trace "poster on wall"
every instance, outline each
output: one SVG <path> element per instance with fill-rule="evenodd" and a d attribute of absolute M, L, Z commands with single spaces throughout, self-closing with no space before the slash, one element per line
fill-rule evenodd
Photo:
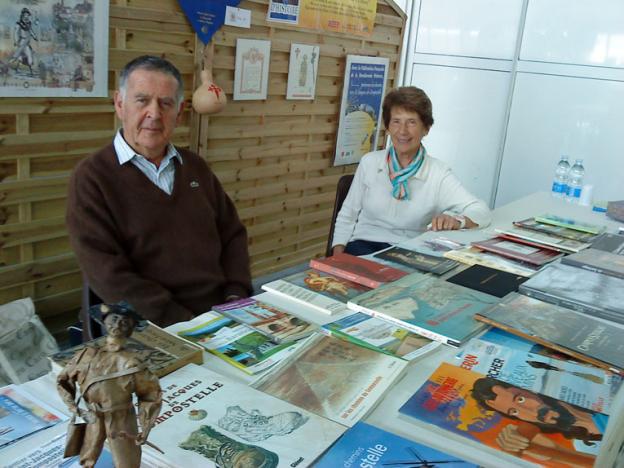
<path fill-rule="evenodd" d="M 270 50 L 271 42 L 263 40 L 240 39 L 237 39 L 235 69 L 235 76 L 233 100 L 262 100 L 267 98 L 268 81 L 270 58 Z"/>
<path fill-rule="evenodd" d="M 388 74 L 389 62 L 387 58 L 348 55 L 346 64 L 339 123 L 334 164 L 336 166 L 357 163 L 363 155 L 377 148 L 378 135 L 381 124 L 381 108 L 385 92 L 385 86 Z"/>
<path fill-rule="evenodd" d="M 319 54 L 320 49 L 318 45 L 314 45 L 291 43 L 289 70 L 287 88 L 287 99 L 314 99 L 318 66 Z"/>
<path fill-rule="evenodd" d="M 108 95 L 108 0 L 0 0 L 0 97 L 104 97 Z"/>
<path fill-rule="evenodd" d="M 377 6 L 377 0 L 270 0 L 267 15 L 267 20 L 298 25 L 299 27 L 369 37 L 373 32 Z"/>

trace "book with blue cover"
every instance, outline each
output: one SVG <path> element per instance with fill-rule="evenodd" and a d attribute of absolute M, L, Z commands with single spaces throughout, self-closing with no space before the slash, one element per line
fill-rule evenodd
<path fill-rule="evenodd" d="M 496 297 L 442 280 L 432 276 L 419 273 L 413 273 L 394 282 L 387 284 L 356 297 L 348 302 L 348 307 L 353 310 L 386 320 L 408 330 L 434 340 L 453 346 L 460 346 L 464 341 L 485 328 L 484 326 L 473 319 L 474 314 L 485 310 L 499 302 Z"/>
<path fill-rule="evenodd" d="M 314 466 L 318 468 L 362 467 L 366 468 L 381 467 L 395 468 L 404 467 L 456 467 L 466 468 L 479 466 L 464 461 L 459 458 L 409 440 L 376 427 L 359 421 L 339 439 Z"/>

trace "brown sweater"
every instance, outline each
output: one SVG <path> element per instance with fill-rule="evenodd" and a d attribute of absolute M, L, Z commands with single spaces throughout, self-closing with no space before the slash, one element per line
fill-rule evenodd
<path fill-rule="evenodd" d="M 119 164 L 114 148 L 111 144 L 82 161 L 71 176 L 66 219 L 72 245 L 92 289 L 106 302 L 116 302 L 123 299 L 133 305 L 142 316 L 162 326 L 189 319 L 210 309 L 212 305 L 222 303 L 228 295 L 247 296 L 251 291 L 251 283 L 246 230 L 238 217 L 235 207 L 206 163 L 199 156 L 178 148 L 184 164 L 175 159 L 175 180 L 172 194 L 168 195 L 154 184 L 133 164 Z"/>

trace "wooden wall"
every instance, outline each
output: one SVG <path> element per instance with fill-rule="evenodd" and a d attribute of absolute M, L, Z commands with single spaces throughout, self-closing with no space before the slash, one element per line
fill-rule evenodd
<path fill-rule="evenodd" d="M 317 33 L 265 21 L 268 0 L 244 0 L 239 7 L 252 10 L 252 29 L 224 27 L 214 36 L 215 49 L 214 72 L 216 82 L 225 89 L 230 100 L 224 112 L 212 117 L 200 117 L 187 110 L 174 138 L 175 144 L 196 149 L 209 163 L 238 207 L 239 212 L 249 230 L 253 275 L 257 276 L 304 261 L 324 252 L 333 204 L 336 183 L 341 174 L 355 171 L 355 166 L 331 168 L 337 128 L 346 54 L 377 55 L 390 57 L 390 87 L 396 74 L 405 19 L 387 0 L 379 0 L 375 31 L 371 39 L 356 39 L 337 34 Z M 80 302 L 81 278 L 78 266 L 70 248 L 64 223 L 66 193 L 69 174 L 79 160 L 111 141 L 118 126 L 111 99 L 120 69 L 131 59 L 142 54 L 163 55 L 174 63 L 183 74 L 187 99 L 191 97 L 201 60 L 201 47 L 176 0 L 111 0 L 109 38 L 109 97 L 96 99 L 0 98 L 0 304 L 26 296 L 33 297 L 38 313 L 54 333 L 75 321 Z M 231 101 L 234 72 L 235 42 L 237 37 L 268 39 L 272 41 L 269 94 L 267 101 Z M 319 73 L 314 101 L 285 101 L 290 42 L 316 43 L 320 45 Z"/>

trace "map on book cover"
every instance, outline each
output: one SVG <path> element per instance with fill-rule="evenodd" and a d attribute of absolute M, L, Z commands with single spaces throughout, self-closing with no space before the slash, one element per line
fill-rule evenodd
<path fill-rule="evenodd" d="M 353 314 L 322 326 L 322 330 L 335 336 L 374 350 L 396 356 L 408 361 L 418 358 L 438 347 L 441 343 L 433 341 L 420 335 L 412 333 L 392 323 L 361 313 L 353 313 Z"/>
<path fill-rule="evenodd" d="M 592 248 L 567 256 L 562 259 L 562 263 L 595 272 L 620 278 L 624 278 L 624 256 L 609 252 L 599 250 Z"/>
<path fill-rule="evenodd" d="M 295 341 L 311 335 L 318 327 L 293 315 L 277 307 L 252 298 L 245 298 L 224 304 L 213 306 L 213 310 L 239 323 L 244 324 L 265 335 L 275 342 L 280 343 L 287 341 Z"/>
<path fill-rule="evenodd" d="M 490 342 L 482 337 L 470 340 L 462 352 L 457 355 L 453 364 L 523 388 L 602 413 L 609 414 L 612 402 L 621 382 L 621 378 L 614 374 L 598 368 L 527 352 L 522 352 L 512 346 Z"/>
<path fill-rule="evenodd" d="M 423 271 L 432 273 L 438 275 L 442 275 L 459 264 L 455 261 L 436 256 L 429 255 L 411 250 L 406 249 L 399 247 L 393 247 L 373 255 L 382 259 L 411 267 Z"/>
<path fill-rule="evenodd" d="M 521 239 L 532 242 L 555 248 L 565 252 L 577 252 L 586 248 L 590 247 L 591 244 L 584 242 L 580 242 L 576 240 L 568 239 L 558 236 L 516 226 L 502 229 L 496 228 L 495 231 L 506 236 L 510 236 L 513 240 L 517 239 Z"/>
<path fill-rule="evenodd" d="M 535 221 L 556 226 L 559 226 L 595 235 L 603 232 L 606 230 L 606 226 L 601 226 L 569 218 L 566 218 L 551 214 L 545 214 L 540 216 L 535 216 Z"/>
<path fill-rule="evenodd" d="M 533 218 L 529 218 L 527 219 L 513 222 L 514 225 L 524 228 L 569 239 L 587 243 L 592 241 L 596 236 L 592 234 L 560 226 L 557 226 L 540 222 Z"/>
<path fill-rule="evenodd" d="M 407 364 L 404 360 L 335 338 L 320 335 L 312 340 L 290 359 L 270 371 L 253 384 L 254 388 L 344 425 L 351 426 L 367 414 L 395 381 L 400 378 Z"/>
<path fill-rule="evenodd" d="M 511 240 L 499 237 L 494 238 L 482 241 L 473 242 L 472 245 L 482 250 L 493 252 L 500 255 L 539 266 L 552 261 L 563 255 L 550 249 L 541 248 L 511 241 Z"/>
<path fill-rule="evenodd" d="M 498 297 L 503 297 L 510 292 L 514 292 L 518 290 L 519 285 L 528 279 L 523 276 L 510 273 L 480 265 L 474 265 L 446 279 L 446 281 L 452 283 L 467 287 L 478 291 Z"/>
<path fill-rule="evenodd" d="M 555 263 L 545 267 L 537 274 L 520 286 L 519 291 L 523 294 L 548 302 L 585 313 L 594 315 L 607 320 L 624 324 L 624 279 L 604 275 L 583 269 L 559 263 Z"/>
<path fill-rule="evenodd" d="M 203 352 L 202 348 L 167 331 L 150 322 L 144 330 L 136 330 L 128 340 L 125 346 L 138 354 L 141 360 L 146 363 L 150 371 L 159 377 L 163 376 L 189 363 L 203 364 Z M 60 372 L 75 354 L 87 346 L 94 347 L 100 347 L 104 345 L 106 337 L 104 336 L 59 352 L 50 356 L 54 372 Z"/>
<path fill-rule="evenodd" d="M 599 449 L 608 421 L 608 416 L 553 398 L 530 391 L 484 375 L 443 362 L 439 367 L 417 391 L 399 410 L 404 415 L 417 419 L 499 450 L 506 451 L 525 460 L 549 467 L 576 466 L 592 467 Z"/>
<path fill-rule="evenodd" d="M 624 329 L 573 311 L 518 294 L 512 293 L 494 308 L 480 313 L 475 318 L 516 335 L 571 356 L 577 359 L 611 370 L 624 373 Z"/>
<path fill-rule="evenodd" d="M 17 385 L 9 385 L 4 387 L 0 388 L 0 448 L 12 443 L 35 432 L 42 430 L 55 425 L 68 419 L 64 414 L 50 407 L 44 402 L 29 394 Z"/>
<path fill-rule="evenodd" d="M 155 458 L 160 459 L 170 466 L 181 467 L 260 467 L 264 468 L 308 466 L 345 431 L 344 427 L 314 414 L 227 378 L 200 366 L 189 365 L 160 380 L 163 403 L 161 412 L 149 436 L 149 440 L 164 451 L 164 455 L 156 453 L 151 447 L 143 446 Z"/>
<path fill-rule="evenodd" d="M 310 267 L 363 285 L 372 288 L 378 287 L 382 284 L 396 280 L 406 275 L 407 273 L 398 269 L 359 257 L 343 253 L 339 253 L 329 257 L 310 260 Z"/>
<path fill-rule="evenodd" d="M 363 294 L 349 301 L 348 306 L 353 310 L 377 317 L 394 323 L 413 332 L 453 346 L 458 346 L 471 336 L 484 329 L 483 325 L 473 319 L 474 314 L 490 307 L 499 301 L 496 297 L 450 283 L 435 277 L 418 273 L 414 273 L 398 280 Z"/>
<path fill-rule="evenodd" d="M 376 427 L 359 421 L 355 426 L 349 429 L 315 464 L 315 468 L 327 468 L 356 467 L 365 468 L 386 467 L 391 468 L 408 467 L 422 467 L 477 468 L 477 465 L 463 461 L 459 458 L 409 440 Z M 356 460 L 359 464 L 352 463 Z"/>
<path fill-rule="evenodd" d="M 371 289 L 369 287 L 313 269 L 309 269 L 263 285 L 262 289 L 268 292 L 285 297 L 313 308 L 319 311 L 330 315 L 346 311 L 346 302 L 351 298 Z"/>

